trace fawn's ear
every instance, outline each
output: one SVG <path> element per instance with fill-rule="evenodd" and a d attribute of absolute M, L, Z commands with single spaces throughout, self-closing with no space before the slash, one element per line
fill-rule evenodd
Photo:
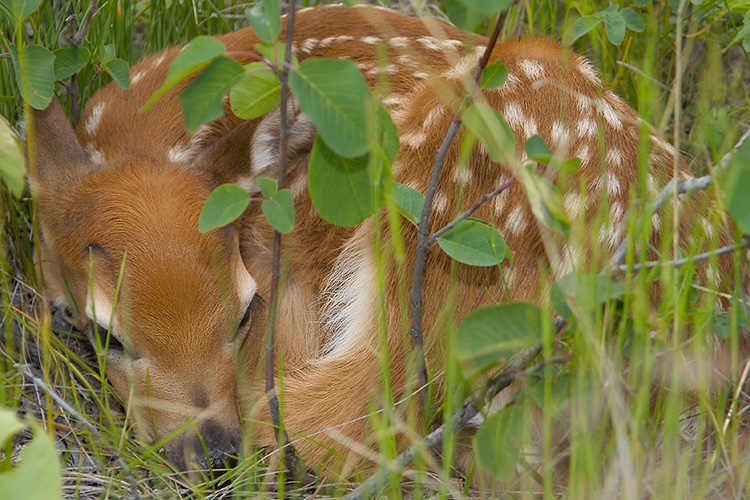
<path fill-rule="evenodd" d="M 278 107 L 262 117 L 242 122 L 203 151 L 195 161 L 194 167 L 211 173 L 222 183 L 236 183 L 252 194 L 259 191 L 256 178 L 266 176 L 276 177 L 280 148 L 280 114 Z M 291 125 L 288 137 L 288 164 L 290 169 L 300 164 L 297 160 L 311 151 L 316 132 L 315 128 L 306 116 L 300 113 L 294 115 L 295 106 L 290 103 L 288 117 Z"/>
<path fill-rule="evenodd" d="M 59 101 L 55 98 L 45 110 L 33 110 L 32 120 L 27 125 L 27 164 L 32 192 L 36 192 L 43 186 L 54 186 L 58 189 L 66 189 L 68 185 L 81 179 L 97 168 L 89 159 L 78 139 Z"/>

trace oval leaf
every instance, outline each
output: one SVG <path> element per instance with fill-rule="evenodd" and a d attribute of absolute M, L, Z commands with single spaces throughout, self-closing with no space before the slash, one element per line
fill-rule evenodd
<path fill-rule="evenodd" d="M 301 63 L 298 70 L 290 73 L 289 84 L 303 111 L 316 126 L 319 134 L 331 150 L 343 157 L 355 158 L 367 153 L 370 143 L 368 132 L 368 109 L 372 109 L 371 102 L 372 96 L 361 74 L 353 62 L 348 60 L 320 59 L 309 59 Z"/>
<path fill-rule="evenodd" d="M 508 69 L 501 61 L 494 61 L 496 62 L 489 63 L 483 71 L 481 83 L 481 88 L 490 90 L 499 88 L 504 84 L 508 76 Z"/>
<path fill-rule="evenodd" d="M 66 47 L 54 51 L 55 58 L 54 65 L 54 79 L 58 80 L 66 78 L 76 73 L 87 64 L 91 56 L 90 49 L 83 47 Z"/>
<path fill-rule="evenodd" d="M 393 199 L 398 206 L 402 214 L 411 222 L 415 224 L 419 223 L 424 205 L 425 197 L 421 192 L 407 185 L 396 183 L 393 188 L 392 195 Z"/>
<path fill-rule="evenodd" d="M 224 226 L 232 222 L 242 214 L 250 202 L 250 195 L 242 188 L 234 184 L 223 184 L 215 189 L 208 197 L 202 209 L 199 220 L 199 231 L 202 233 Z"/>
<path fill-rule="evenodd" d="M 263 63 L 252 63 L 244 67 L 247 72 L 238 82 L 233 85 L 230 91 L 230 104 L 233 113 L 239 117 L 245 119 L 255 118 L 266 114 L 278 105 L 280 98 L 280 83 L 276 74 L 272 72 Z"/>
<path fill-rule="evenodd" d="M 14 23 L 25 20 L 28 16 L 36 10 L 41 3 L 41 0 L 1 0 L 0 4 L 6 12 L 12 15 Z"/>
<path fill-rule="evenodd" d="M 270 178 L 266 177 L 259 177 L 257 181 L 259 188 L 263 197 L 267 199 L 271 199 L 275 197 L 278 189 L 276 181 Z"/>
<path fill-rule="evenodd" d="M 103 65 L 103 68 L 121 88 L 126 89 L 129 87 L 129 69 L 127 64 L 123 59 L 115 58 Z"/>
<path fill-rule="evenodd" d="M 18 500 L 57 500 L 62 498 L 61 467 L 54 444 L 41 426 L 32 424 L 33 439 L 25 445 L 21 454 L 21 459 L 9 470 L 0 472 L 0 498 Z M 15 417 L 12 412 L 0 409 L 0 444 L 6 441 L 9 437 L 28 426 Z"/>
<path fill-rule="evenodd" d="M 456 354 L 457 360 L 466 378 L 470 378 L 489 369 L 505 358 L 518 353 L 523 349 L 540 343 L 544 326 L 552 324 L 549 315 L 536 306 L 526 303 L 512 303 L 478 310 L 465 317 L 459 327 Z"/>
<path fill-rule="evenodd" d="M 566 213 L 563 201 L 558 188 L 547 179 L 540 176 L 533 172 L 531 168 L 525 167 L 518 170 L 521 181 L 525 187 L 527 195 L 532 211 L 537 219 L 548 228 L 565 234 L 570 230 L 571 222 Z"/>
<path fill-rule="evenodd" d="M 620 11 L 622 16 L 624 19 L 626 24 L 629 29 L 635 32 L 642 32 L 646 26 L 645 22 L 640 14 L 633 10 L 629 8 L 625 8 Z"/>
<path fill-rule="evenodd" d="M 26 45 L 18 52 L 15 46 L 9 44 L 9 48 L 15 71 L 17 84 L 20 89 L 23 99 L 36 109 L 42 110 L 46 108 L 52 100 L 54 92 L 54 54 L 47 49 L 38 45 Z"/>
<path fill-rule="evenodd" d="M 626 31 L 626 22 L 622 15 L 618 12 L 606 12 L 604 15 L 604 22 L 607 36 L 612 44 L 619 45 L 623 42 Z"/>
<path fill-rule="evenodd" d="M 264 200 L 262 203 L 262 210 L 268 221 L 274 229 L 280 233 L 288 233 L 293 230 L 295 222 L 295 217 L 292 196 L 290 189 L 283 189 L 279 191 L 274 199 Z"/>
<path fill-rule="evenodd" d="M 483 221 L 472 218 L 468 218 L 461 221 L 454 227 L 442 234 L 437 240 L 440 247 L 452 258 L 462 263 L 474 266 L 493 266 L 498 264 L 505 258 L 506 246 L 501 234 L 495 228 Z"/>
<path fill-rule="evenodd" d="M 482 103 L 477 103 L 466 109 L 462 116 L 462 121 L 467 128 L 478 137 L 485 146 L 491 159 L 496 162 L 505 162 L 509 160 L 515 149 L 515 139 L 512 131 L 500 114 L 490 106 Z"/>
<path fill-rule="evenodd" d="M 573 305 L 576 312 L 580 314 L 588 314 L 593 312 L 597 306 L 608 301 L 622 296 L 625 292 L 625 285 L 607 276 L 595 274 L 584 274 L 570 273 L 558 280 L 552 287 L 550 291 L 550 302 L 555 311 L 568 320 L 573 319 L 574 315 L 569 306 Z"/>
<path fill-rule="evenodd" d="M 316 137 L 312 150 L 309 166 L 308 185 L 313 204 L 321 216 L 327 221 L 340 226 L 347 227 L 357 225 L 376 211 L 379 206 L 374 187 L 371 183 L 367 169 L 368 159 L 367 155 L 354 158 L 346 158 L 335 153 L 320 137 Z"/>
<path fill-rule="evenodd" d="M 521 456 L 521 448 L 525 433 L 526 407 L 517 405 L 511 405 L 505 407 L 496 414 L 489 416 L 482 424 L 478 430 L 474 442 L 474 449 L 479 465 L 493 477 L 497 479 L 510 479 L 516 471 L 516 466 Z"/>
<path fill-rule="evenodd" d="M 563 39 L 563 45 L 571 45 L 576 40 L 595 28 L 602 22 L 602 18 L 597 16 L 584 16 L 577 19 L 565 32 Z"/>
<path fill-rule="evenodd" d="M 534 135 L 528 139 L 525 146 L 526 153 L 530 160 L 548 164 L 552 157 L 552 152 L 541 137 L 538 135 Z"/>
<path fill-rule="evenodd" d="M 224 114 L 223 99 L 232 84 L 244 74 L 244 69 L 239 63 L 227 57 L 221 56 L 213 60 L 206 68 L 188 87 L 178 98 L 183 110 L 186 128 L 191 132 L 195 132 L 201 124 L 212 121 Z"/>
<path fill-rule="evenodd" d="M 16 198 L 20 197 L 24 187 L 25 171 L 25 165 L 23 149 L 16 135 L 4 119 L 0 116 L 0 175 L 13 194 Z"/>
<path fill-rule="evenodd" d="M 138 111 L 145 112 L 162 96 L 170 89 L 186 78 L 208 65 L 213 59 L 225 53 L 226 49 L 222 42 L 207 36 L 198 36 L 185 46 L 182 50 L 171 63 L 164 83 L 149 99 L 145 105 Z"/>
<path fill-rule="evenodd" d="M 280 6 L 280 0 L 262 0 L 253 7 L 245 11 L 248 18 L 258 37 L 265 42 L 271 42 L 275 41 L 279 34 L 281 29 Z"/>

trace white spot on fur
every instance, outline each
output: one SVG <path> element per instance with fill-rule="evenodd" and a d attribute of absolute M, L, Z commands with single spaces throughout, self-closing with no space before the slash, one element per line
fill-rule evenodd
<path fill-rule="evenodd" d="M 621 192 L 621 186 L 619 180 L 616 175 L 611 171 L 607 171 L 607 188 L 609 196 L 618 196 Z"/>
<path fill-rule="evenodd" d="M 436 192 L 434 196 L 432 205 L 433 209 L 436 213 L 443 213 L 447 208 L 448 204 L 448 200 L 445 194 L 440 192 Z"/>
<path fill-rule="evenodd" d="M 430 74 L 426 72 L 422 71 L 417 71 L 419 72 L 415 72 L 411 75 L 416 79 L 423 80 L 427 80 L 430 76 Z"/>
<path fill-rule="evenodd" d="M 520 78 L 510 71 L 504 84 L 495 90 L 502 95 L 512 92 L 518 89 L 521 84 Z"/>
<path fill-rule="evenodd" d="M 590 118 L 582 118 L 576 125 L 578 134 L 580 138 L 585 139 L 594 137 L 597 133 L 597 129 L 598 129 L 596 121 Z"/>
<path fill-rule="evenodd" d="M 705 234 L 706 238 L 711 239 L 715 238 L 714 237 L 714 229 L 710 222 L 705 218 L 701 218 L 701 226 Z"/>
<path fill-rule="evenodd" d="M 367 36 L 362 38 L 361 37 L 361 42 L 370 45 L 374 45 L 382 41 L 379 37 L 371 36 Z"/>
<path fill-rule="evenodd" d="M 456 168 L 454 174 L 454 179 L 456 183 L 463 185 L 468 185 L 472 180 L 472 175 L 468 167 L 462 168 Z"/>
<path fill-rule="evenodd" d="M 101 121 L 104 108 L 106 104 L 104 102 L 100 102 L 93 107 L 91 114 L 87 120 L 84 126 L 86 131 L 92 136 L 96 136 L 96 131 Z"/>
<path fill-rule="evenodd" d="M 616 130 L 621 130 L 623 126 L 622 120 L 619 117 L 617 113 L 610 104 L 603 100 L 599 99 L 597 103 L 597 107 L 603 115 L 608 124 Z"/>
<path fill-rule="evenodd" d="M 533 81 L 543 78 L 545 75 L 545 71 L 543 65 L 539 61 L 527 59 L 523 59 L 518 62 L 519 65 L 528 78 Z"/>
<path fill-rule="evenodd" d="M 661 218 L 658 213 L 656 213 L 651 217 L 652 229 L 655 231 L 660 231 L 661 227 Z"/>
<path fill-rule="evenodd" d="M 576 96 L 576 104 L 579 112 L 583 117 L 590 115 L 595 108 L 591 99 L 584 95 L 580 94 Z"/>
<path fill-rule="evenodd" d="M 580 158 L 583 165 L 588 164 L 590 159 L 589 149 L 585 144 L 581 144 L 573 156 Z"/>
<path fill-rule="evenodd" d="M 606 157 L 608 166 L 610 167 L 617 167 L 623 165 L 623 158 L 622 154 L 618 149 L 612 148 L 607 153 Z"/>
<path fill-rule="evenodd" d="M 116 316 L 113 317 L 113 298 L 108 296 L 103 290 L 94 284 L 93 291 L 93 301 L 90 290 L 87 294 L 85 310 L 86 315 L 91 321 L 95 321 L 100 326 L 108 330 L 112 324 L 112 332 L 119 331 L 119 322 Z"/>
<path fill-rule="evenodd" d="M 440 117 L 442 117 L 445 112 L 445 108 L 441 106 L 430 111 L 426 116 L 423 123 L 423 130 L 428 131 L 435 123 Z"/>
<path fill-rule="evenodd" d="M 406 66 L 414 66 L 415 62 L 414 58 L 410 55 L 406 54 L 397 57 L 397 59 L 396 59 L 398 63 Z"/>
<path fill-rule="evenodd" d="M 503 115 L 507 123 L 516 134 L 524 130 L 525 118 L 521 106 L 516 102 L 510 102 L 505 107 L 503 111 Z"/>
<path fill-rule="evenodd" d="M 575 219 L 579 217 L 582 213 L 585 207 L 584 197 L 579 193 L 574 191 L 570 191 L 565 194 L 563 198 L 564 205 L 566 213 L 568 214 L 570 218 Z"/>
<path fill-rule="evenodd" d="M 307 185 L 307 176 L 304 174 L 300 174 L 295 178 L 290 187 L 293 195 L 295 197 L 305 192 Z"/>
<path fill-rule="evenodd" d="M 519 205 L 509 214 L 504 224 L 508 235 L 518 234 L 524 231 L 527 227 L 529 222 L 524 212 L 524 205 Z"/>
<path fill-rule="evenodd" d="M 194 158 L 194 149 L 187 145 L 182 145 L 178 144 L 169 149 L 168 154 L 168 158 L 170 162 L 177 164 L 186 164 Z"/>
<path fill-rule="evenodd" d="M 107 162 L 104 155 L 103 152 L 97 149 L 92 149 L 89 153 L 89 157 L 90 161 L 96 165 L 103 165 Z"/>
<path fill-rule="evenodd" d="M 496 214 L 501 214 L 509 197 L 509 190 L 505 190 L 494 198 L 493 203 L 494 209 Z"/>
<path fill-rule="evenodd" d="M 551 133 L 552 140 L 554 148 L 563 150 L 565 153 L 570 145 L 570 135 L 567 126 L 557 120 L 553 122 Z"/>
<path fill-rule="evenodd" d="M 581 74 L 587 79 L 596 85 L 600 85 L 601 81 L 597 75 L 595 70 L 592 64 L 589 60 L 582 58 L 578 58 L 578 69 Z"/>
<path fill-rule="evenodd" d="M 166 53 L 162 53 L 158 58 L 154 60 L 153 65 L 153 67 L 158 67 L 164 61 L 166 57 Z"/>
<path fill-rule="evenodd" d="M 146 73 L 145 71 L 142 71 L 137 73 L 131 78 L 130 82 L 131 86 L 136 84 L 144 77 Z"/>
<path fill-rule="evenodd" d="M 392 46 L 398 48 L 405 48 L 409 46 L 409 39 L 406 37 L 394 37 L 390 39 L 389 38 L 388 43 Z"/>
<path fill-rule="evenodd" d="M 317 44 L 319 40 L 315 38 L 308 38 L 303 41 L 300 47 L 301 52 L 309 53 L 314 49 Z"/>
<path fill-rule="evenodd" d="M 424 36 L 416 39 L 422 45 L 429 50 L 437 51 L 441 51 L 447 49 L 457 50 L 463 46 L 462 42 L 458 40 L 440 40 L 434 37 L 430 36 Z"/>
<path fill-rule="evenodd" d="M 423 145 L 427 139 L 427 135 L 423 132 L 412 131 L 403 135 L 402 140 L 404 144 L 413 149 L 417 149 Z"/>
<path fill-rule="evenodd" d="M 384 106 L 388 107 L 399 106 L 403 105 L 407 101 L 402 95 L 396 94 L 390 94 L 390 95 L 382 99 L 381 102 Z"/>
<path fill-rule="evenodd" d="M 259 193 L 259 189 L 256 176 L 249 176 L 247 177 L 243 177 L 235 180 L 235 184 L 236 184 L 252 195 Z"/>

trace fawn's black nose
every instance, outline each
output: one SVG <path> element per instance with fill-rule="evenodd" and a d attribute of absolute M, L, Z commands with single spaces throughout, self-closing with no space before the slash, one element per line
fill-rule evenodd
<path fill-rule="evenodd" d="M 241 439 L 241 432 L 228 429 L 212 421 L 207 421 L 198 427 L 198 433 L 187 433 L 167 444 L 165 451 L 166 458 L 180 470 L 185 471 L 192 470 L 196 468 L 206 471 L 231 469 L 237 465 L 237 457 L 240 451 Z"/>

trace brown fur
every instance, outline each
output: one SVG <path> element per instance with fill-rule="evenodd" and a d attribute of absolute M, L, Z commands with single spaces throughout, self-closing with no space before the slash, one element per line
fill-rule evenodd
<path fill-rule="evenodd" d="M 164 80 L 168 66 L 180 49 L 174 48 L 143 60 L 131 70 L 131 76 L 140 75 L 127 91 L 111 85 L 99 92 L 85 109 L 76 137 L 91 156 L 103 157 L 106 167 L 92 164 L 72 136 L 60 128 L 60 110 L 53 108 L 35 118 L 40 149 L 38 173 L 32 173 L 43 231 L 43 265 L 50 296 L 66 298 L 60 277 L 67 279 L 83 322 L 88 291 L 89 245 L 93 245 L 94 284 L 112 298 L 122 258 L 126 257 L 123 286 L 116 317 L 139 357 L 133 364 L 108 362 L 107 372 L 123 399 L 136 393 L 141 411 L 152 409 L 157 434 L 164 435 L 183 425 L 187 418 L 199 418 L 215 439 L 218 452 L 238 452 L 227 443 L 240 438 L 239 398 L 255 407 L 242 417 L 270 422 L 266 403 L 261 391 L 245 391 L 258 363 L 266 312 L 258 312 L 244 345 L 247 369 L 239 388 L 230 338 L 243 306 L 234 286 L 242 263 L 257 284 L 257 295 L 269 301 L 272 231 L 255 202 L 234 226 L 202 235 L 197 232 L 198 213 L 207 195 L 219 183 L 247 180 L 257 131 L 268 117 L 242 123 L 230 114 L 209 125 L 185 165 L 173 165 L 169 152 L 190 144 L 177 99 L 180 88 L 168 93 L 145 115 L 136 112 Z M 366 418 L 382 391 L 376 303 L 362 311 L 365 324 L 353 345 L 327 353 L 322 351 L 335 334 L 325 330 L 325 292 L 341 255 L 372 261 L 376 222 L 372 219 L 355 228 L 338 228 L 325 223 L 315 212 L 306 189 L 295 191 L 296 228 L 285 240 L 289 258 L 277 332 L 277 346 L 284 364 L 284 424 L 294 435 L 314 435 L 295 444 L 309 466 L 339 474 L 364 463 L 351 444 L 370 446 L 376 442 Z M 627 207 L 636 176 L 641 123 L 636 113 L 602 85 L 580 57 L 545 39 L 523 39 L 498 44 L 491 59 L 503 61 L 515 78 L 501 91 L 478 91 L 477 98 L 505 114 L 516 135 L 519 157 L 529 132 L 537 133 L 563 157 L 588 152 L 579 174 L 557 180 L 574 192 L 584 185 L 586 200 L 574 228 L 580 238 L 603 202 L 611 207 Z M 366 43 L 364 37 L 413 39 L 406 47 L 388 44 L 386 64 L 395 64 L 381 98 L 401 97 L 388 106 L 403 142 L 394 169 L 397 180 L 425 192 L 437 145 L 458 109 L 466 75 L 473 71 L 472 49 L 487 40 L 439 23 L 428 23 L 377 8 L 322 7 L 300 13 L 294 30 L 298 57 L 344 57 L 372 68 L 363 72 L 372 87 L 378 82 L 377 43 Z M 571 261 L 574 250 L 536 223 L 520 183 L 474 214 L 497 225 L 515 256 L 512 270 L 507 262 L 497 269 L 459 267 L 454 319 L 497 300 L 538 301 L 538 290 L 548 282 L 537 271 L 552 267 L 552 278 L 584 263 Z M 409 287 L 412 275 L 400 276 L 386 251 L 386 322 L 392 390 L 397 401 L 406 395 L 410 346 L 405 340 L 398 291 L 404 280 Z M 444 326 L 437 321 L 450 280 L 451 259 L 437 251 L 430 253 L 424 284 L 424 320 L 431 366 L 442 365 Z M 469 164 L 464 196 L 466 207 L 510 177 L 509 168 L 492 163 L 479 146 Z M 454 218 L 459 152 L 458 140 L 450 150 L 437 193 L 447 204 L 436 209 L 430 223 L 435 230 Z M 667 145 L 654 137 L 652 175 L 659 186 L 670 177 L 674 156 Z M 303 182 L 311 145 L 303 135 L 288 175 L 290 185 Z M 219 37 L 230 50 L 249 51 L 258 40 L 250 29 Z M 173 441 L 167 455 L 181 465 L 197 458 L 185 437 Z M 426 37 L 463 41 L 463 49 L 436 51 L 415 39 Z M 407 225 L 403 233 L 406 244 L 405 270 L 413 267 L 417 230 Z M 269 425 L 255 425 L 251 441 L 271 446 L 275 439 Z M 311 51 L 300 50 L 306 40 L 349 35 L 352 40 L 313 44 Z M 597 131 L 588 135 L 577 132 L 588 108 Z M 443 111 L 420 139 L 425 117 L 440 107 Z M 534 68 L 528 61 L 540 63 L 545 75 L 535 87 Z M 617 118 L 596 111 L 592 103 L 598 100 Z M 521 110 L 524 120 L 513 124 L 509 109 Z M 607 172 L 618 182 L 618 189 L 607 188 Z M 567 143 L 554 135 L 562 128 L 570 133 Z M 464 65 L 467 70 L 444 76 L 444 71 Z M 389 227 L 381 227 L 387 242 Z M 578 256 L 590 259 L 590 249 Z M 601 246 L 611 251 L 612 240 Z M 620 225 L 622 213 L 611 224 Z"/>

